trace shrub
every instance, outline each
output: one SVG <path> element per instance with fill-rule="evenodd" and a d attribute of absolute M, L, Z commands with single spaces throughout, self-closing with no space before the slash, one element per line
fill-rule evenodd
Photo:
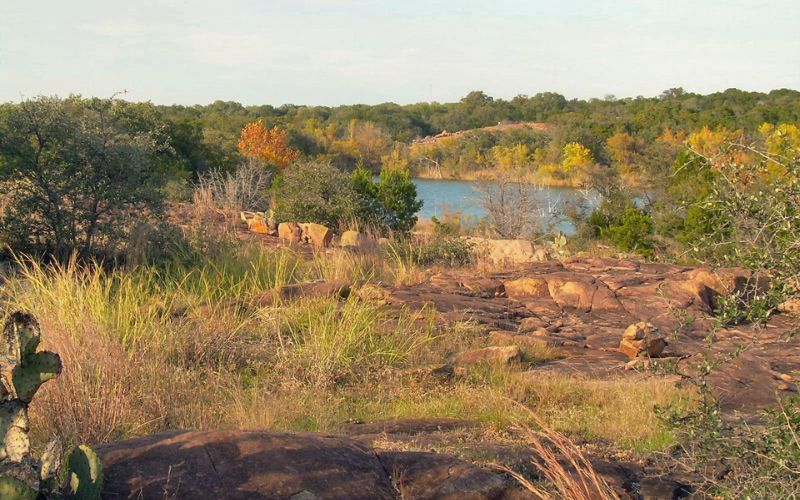
<path fill-rule="evenodd" d="M 391 168 L 382 168 L 377 189 L 377 198 L 388 214 L 388 227 L 394 231 L 402 233 L 408 232 L 416 225 L 417 219 L 416 213 L 422 208 L 423 202 L 417 198 L 416 186 L 411 180 L 407 171 Z"/>
<path fill-rule="evenodd" d="M 656 407 L 657 414 L 672 428 L 681 442 L 682 454 L 676 456 L 694 470 L 701 472 L 719 470 L 715 465 L 724 467 L 724 474 L 715 473 L 703 475 L 703 494 L 715 498 L 796 498 L 800 491 L 800 477 L 797 472 L 797 465 L 800 461 L 800 400 L 796 395 L 788 397 L 775 408 L 764 410 L 759 421 L 732 420 L 724 418 L 717 404 L 705 389 L 706 398 L 700 407 L 692 411 Z"/>
<path fill-rule="evenodd" d="M 351 180 L 354 189 L 358 196 L 358 201 L 357 212 L 355 216 L 358 222 L 365 227 L 373 227 L 382 231 L 388 227 L 389 219 L 389 215 L 384 205 L 380 202 L 378 185 L 373 180 L 373 175 L 371 171 L 364 166 L 360 161 L 351 175 Z"/>
<path fill-rule="evenodd" d="M 243 210 L 252 211 L 265 211 L 269 205 L 269 197 L 268 192 L 274 171 L 254 161 L 248 161 L 240 165 L 233 173 L 225 173 L 219 170 L 213 170 L 198 179 L 198 189 L 207 191 L 212 203 L 218 208 L 232 212 L 238 212 Z"/>
<path fill-rule="evenodd" d="M 377 185 L 373 180 L 373 173 L 360 161 L 351 176 L 353 187 L 358 196 L 358 204 L 356 218 L 359 223 L 367 227 L 373 227 L 385 233 L 390 230 L 400 233 L 407 233 L 416 225 L 417 219 L 416 214 L 422 206 L 422 202 L 417 197 L 416 186 L 410 179 L 408 172 L 398 168 L 384 167 L 381 172 L 380 179 Z"/>
<path fill-rule="evenodd" d="M 438 264 L 449 266 L 468 265 L 472 259 L 472 244 L 464 239 L 440 235 L 438 235 L 428 241 L 408 240 L 393 243 L 389 250 L 392 260 L 423 266 Z"/>
<path fill-rule="evenodd" d="M 652 219 L 649 213 L 635 206 L 630 202 L 624 202 L 621 206 L 619 200 L 609 198 L 604 200 L 598 208 L 591 212 L 585 224 L 591 229 L 594 236 L 608 241 L 621 251 L 638 253 L 648 257 L 654 257 L 654 244 L 652 239 L 653 229 Z"/>
<path fill-rule="evenodd" d="M 671 238 L 684 245 L 693 246 L 700 240 L 715 232 L 716 227 L 726 227 L 723 214 L 703 206 L 703 202 L 711 195 L 716 177 L 715 173 L 705 166 L 705 161 L 699 156 L 688 151 L 683 151 L 678 156 L 674 163 L 669 181 L 664 194 L 656 204 L 654 210 L 654 224 L 657 232 L 664 237 Z M 698 252 L 696 256 L 701 259 L 705 257 Z M 715 250 L 708 248 L 712 254 Z M 728 235 L 720 235 L 724 239 Z"/>
<path fill-rule="evenodd" d="M 477 186 L 482 195 L 481 204 L 486 209 L 492 229 L 499 237 L 513 239 L 531 236 L 540 229 L 539 221 L 543 212 L 541 200 L 536 197 L 542 188 L 521 179 L 523 172 L 506 170 L 499 172 L 496 178 L 493 182 L 482 183 Z"/>
<path fill-rule="evenodd" d="M 75 97 L 64 99 L 42 97 L 4 108 L 0 118 L 0 162 L 4 167 L 0 173 L 1 190 L 9 195 L 9 200 L 0 223 L 0 238 L 19 251 L 50 255 L 63 262 L 74 252 L 81 258 L 113 255 L 138 223 L 158 218 L 162 212 L 160 191 L 152 168 L 155 155 L 166 148 L 165 139 L 159 135 L 160 126 L 150 116 L 137 114 L 136 108 L 123 102 L 95 99 L 85 100 Z"/>
<path fill-rule="evenodd" d="M 651 256 L 653 246 L 650 240 L 652 233 L 652 222 L 649 214 L 643 210 L 633 206 L 629 205 L 619 221 L 614 221 L 607 229 L 608 238 L 620 249 L 627 252 L 635 252 Z"/>
<path fill-rule="evenodd" d="M 299 162 L 287 168 L 284 172 L 276 189 L 276 218 L 280 221 L 311 222 L 319 223 L 332 228 L 338 227 L 340 221 L 352 219 L 356 214 L 358 203 L 358 196 L 349 177 L 328 163 L 316 162 Z"/>

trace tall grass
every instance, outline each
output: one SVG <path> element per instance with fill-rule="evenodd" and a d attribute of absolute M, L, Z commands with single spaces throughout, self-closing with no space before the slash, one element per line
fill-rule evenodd
<path fill-rule="evenodd" d="M 300 370 L 304 379 L 315 384 L 330 384 L 345 377 L 380 367 L 394 367 L 407 364 L 416 351 L 433 339 L 429 324 L 421 329 L 414 323 L 422 318 L 405 310 L 397 317 L 388 313 L 382 306 L 352 296 L 342 304 L 332 299 L 315 299 L 294 305 L 284 312 L 284 318 L 280 328 L 281 352 L 283 362 Z"/>
<path fill-rule="evenodd" d="M 186 251 L 159 268 L 111 269 L 76 262 L 48 266 L 21 258 L 0 289 L 0 309 L 25 309 L 38 316 L 44 333 L 43 344 L 61 355 L 66 368 L 58 379 L 46 385 L 31 407 L 36 442 L 59 434 L 69 442 L 97 443 L 174 428 L 236 428 L 269 427 L 291 430 L 334 430 L 345 421 L 447 416 L 477 420 L 502 431 L 522 417 L 519 408 L 509 403 L 509 397 L 536 411 L 552 428 L 567 434 L 656 449 L 670 443 L 670 436 L 651 412 L 652 404 L 669 405 L 685 396 L 665 383 L 584 380 L 554 376 L 532 377 L 513 370 L 476 368 L 446 384 L 424 377 L 425 367 L 442 362 L 453 352 L 481 342 L 479 328 L 453 328 L 438 321 L 432 310 L 417 312 L 358 298 L 313 297 L 258 307 L 243 299 L 269 292 L 285 284 L 310 280 L 386 280 L 397 264 L 374 253 L 318 253 L 309 260 L 285 249 L 220 244 L 208 252 Z M 248 307 L 229 306 L 247 302 Z"/>

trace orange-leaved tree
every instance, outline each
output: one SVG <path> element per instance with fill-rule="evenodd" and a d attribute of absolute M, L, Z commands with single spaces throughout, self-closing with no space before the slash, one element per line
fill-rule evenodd
<path fill-rule="evenodd" d="M 271 129 L 267 128 L 262 120 L 246 124 L 241 131 L 240 138 L 237 145 L 240 152 L 245 157 L 265 162 L 273 165 L 280 171 L 299 158 L 299 151 L 287 146 L 287 132 L 275 126 Z"/>

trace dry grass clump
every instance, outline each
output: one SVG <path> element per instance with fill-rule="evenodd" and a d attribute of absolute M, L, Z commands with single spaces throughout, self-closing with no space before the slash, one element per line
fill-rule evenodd
<path fill-rule="evenodd" d="M 492 464 L 495 468 L 511 475 L 528 491 L 540 499 L 567 498 L 577 500 L 616 500 L 620 497 L 599 474 L 581 449 L 572 441 L 564 435 L 552 429 L 534 413 L 528 410 L 528 415 L 538 428 L 538 431 L 527 425 L 523 427 L 526 444 L 531 447 L 537 457 L 532 463 L 548 484 L 548 489 L 534 483 L 509 467 L 499 464 Z M 555 490 L 556 496 L 549 489 Z"/>

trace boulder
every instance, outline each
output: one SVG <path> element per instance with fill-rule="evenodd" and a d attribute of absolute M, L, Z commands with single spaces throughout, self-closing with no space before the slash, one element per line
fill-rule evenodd
<path fill-rule="evenodd" d="M 616 295 L 606 284 L 599 280 L 595 282 L 596 288 L 592 297 L 591 308 L 592 311 L 622 311 L 623 307 Z"/>
<path fill-rule="evenodd" d="M 463 365 L 470 365 L 482 363 L 495 364 L 509 364 L 515 361 L 520 361 L 522 354 L 520 348 L 514 344 L 510 346 L 496 346 L 462 352 L 456 355 L 455 360 L 456 364 Z"/>
<path fill-rule="evenodd" d="M 516 300 L 520 300 L 528 298 L 545 298 L 550 297 L 547 281 L 542 278 L 525 277 L 514 280 L 505 282 L 504 285 L 505 292 L 507 297 Z"/>
<path fill-rule="evenodd" d="M 472 292 L 485 295 L 489 297 L 496 297 L 504 295 L 504 283 L 500 280 L 477 277 L 464 277 L 459 283 L 460 287 Z"/>
<path fill-rule="evenodd" d="M 278 224 L 278 236 L 281 240 L 286 241 L 289 243 L 299 243 L 301 240 L 302 232 L 299 225 L 293 222 L 286 222 Z"/>
<path fill-rule="evenodd" d="M 539 329 L 543 329 L 547 325 L 546 321 L 536 316 L 532 316 L 521 319 L 519 323 L 519 331 L 525 333 L 535 331 Z"/>
<path fill-rule="evenodd" d="M 646 356 L 647 357 L 659 357 L 667 345 L 667 342 L 654 325 L 644 322 L 640 322 L 631 325 L 624 331 L 622 339 L 619 346 L 619 350 L 631 358 Z"/>
<path fill-rule="evenodd" d="M 96 449 L 104 468 L 103 498 L 214 498 L 237 499 L 266 498 L 317 498 L 394 499 L 396 495 L 383 467 L 370 447 L 352 439 L 311 434 L 293 434 L 268 431 L 173 431 L 124 441 L 101 446 Z"/>
<path fill-rule="evenodd" d="M 381 302 L 385 303 L 389 294 L 389 290 L 379 284 L 365 283 L 353 290 L 356 296 L 363 300 Z"/>
<path fill-rule="evenodd" d="M 556 274 L 548 275 L 546 279 L 550 296 L 560 307 L 573 308 L 587 311 L 591 310 L 593 298 L 597 287 L 593 280 L 585 276 L 574 273 L 558 273 Z"/>
<path fill-rule="evenodd" d="M 333 234 L 330 229 L 323 225 L 315 223 L 301 223 L 300 227 L 302 231 L 302 240 L 318 248 L 325 248 L 330 246 L 332 240 Z"/>
<path fill-rule="evenodd" d="M 250 231 L 259 234 L 270 234 L 270 229 L 264 213 L 256 212 L 242 211 L 240 214 L 241 219 L 246 223 Z"/>
<path fill-rule="evenodd" d="M 343 232 L 340 238 L 339 243 L 340 247 L 359 247 L 363 245 L 364 241 L 364 237 L 361 233 L 351 230 Z"/>
<path fill-rule="evenodd" d="M 684 289 L 692 293 L 699 299 L 699 303 L 705 304 L 710 312 L 716 305 L 715 301 L 716 297 L 737 293 L 744 302 L 750 301 L 755 295 L 764 293 L 769 289 L 770 283 L 767 277 L 749 270 L 736 268 L 720 269 L 715 272 L 702 268 L 686 272 L 686 280 L 681 283 Z"/>

